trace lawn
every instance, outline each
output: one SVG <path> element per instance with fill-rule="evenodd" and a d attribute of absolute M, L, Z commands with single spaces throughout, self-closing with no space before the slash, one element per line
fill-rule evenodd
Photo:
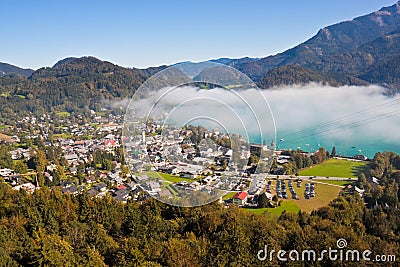
<path fill-rule="evenodd" d="M 333 177 L 337 177 L 354 178 L 358 176 L 359 172 L 363 170 L 366 166 L 368 162 L 358 162 L 345 160 L 335 159 L 330 159 L 325 162 L 307 169 L 300 171 L 299 174 L 301 176 L 318 176 Z"/>
<path fill-rule="evenodd" d="M 96 129 L 99 127 L 99 123 L 92 123 L 89 125 Z"/>
<path fill-rule="evenodd" d="M 145 173 L 151 178 L 157 178 L 158 180 L 159 176 L 157 175 L 159 175 L 164 179 L 168 181 L 173 183 L 177 183 L 183 181 L 192 182 L 196 180 L 186 178 L 182 178 L 174 175 L 158 172 L 158 173 L 152 171 Z"/>
<path fill-rule="evenodd" d="M 69 112 L 63 111 L 65 112 L 56 112 L 56 115 L 60 117 L 70 117 L 71 114 Z"/>
<path fill-rule="evenodd" d="M 222 197 L 223 200 L 227 200 L 233 197 L 237 192 L 230 192 L 228 193 Z"/>

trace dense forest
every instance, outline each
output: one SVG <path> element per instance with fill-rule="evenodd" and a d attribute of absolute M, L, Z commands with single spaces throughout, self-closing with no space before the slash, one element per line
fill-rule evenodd
<path fill-rule="evenodd" d="M 368 83 L 362 80 L 348 75 L 342 74 L 335 74 L 323 72 L 318 72 L 308 68 L 302 67 L 297 64 L 293 65 L 287 65 L 280 67 L 274 69 L 268 72 L 261 80 L 257 85 L 261 88 L 269 88 L 282 86 L 299 85 L 305 85 L 311 82 L 315 82 L 320 83 L 326 85 L 336 86 L 351 85 L 368 85 Z"/>
<path fill-rule="evenodd" d="M 365 201 L 356 193 L 345 191 L 329 205 L 311 213 L 284 213 L 278 218 L 267 213 L 263 215 L 255 215 L 232 205 L 228 207 L 217 203 L 195 208 L 182 208 L 166 205 L 151 199 L 141 202 L 129 201 L 125 205 L 115 201 L 110 197 L 91 198 L 85 193 L 74 196 L 63 194 L 56 188 L 43 187 L 32 194 L 28 194 L 24 191 L 16 191 L 4 184 L 0 184 L 0 266 L 7 266 L 207 266 L 262 266 L 279 264 L 276 258 L 271 262 L 260 262 L 256 253 L 266 245 L 272 249 L 297 250 L 310 249 L 321 250 L 335 246 L 337 239 L 342 238 L 347 240 L 349 249 L 370 250 L 375 254 L 392 255 L 400 255 L 400 214 L 398 209 L 400 176 L 399 168 L 400 157 L 393 153 L 378 153 L 371 162 L 368 171 L 360 175 L 358 185 L 365 190 Z M 365 265 L 365 262 L 333 262 L 325 259 L 317 262 L 279 262 L 285 266 L 354 266 Z M 396 263 L 387 262 L 381 266 L 397 266 Z M 378 179 L 379 185 L 373 184 L 372 177 Z"/>
<path fill-rule="evenodd" d="M 41 114 L 51 112 L 66 111 L 70 113 L 88 115 L 90 110 L 99 111 L 110 103 L 132 97 L 135 91 L 150 75 L 159 69 L 153 68 L 146 70 L 128 69 L 91 57 L 83 57 L 81 58 L 68 58 L 59 62 L 51 68 L 42 68 L 34 72 L 28 78 L 13 74 L 0 77 L 0 112 L 2 120 L 7 120 L 7 118 L 18 118 L 32 114 L 37 116 Z"/>

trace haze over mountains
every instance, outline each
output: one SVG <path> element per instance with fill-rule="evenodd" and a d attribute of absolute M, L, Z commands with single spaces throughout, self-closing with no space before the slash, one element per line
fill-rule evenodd
<path fill-rule="evenodd" d="M 224 58 L 193 64 L 191 68 L 179 69 L 179 64 L 175 65 L 179 71 L 184 72 L 178 74 L 183 81 L 190 77 L 199 80 L 204 80 L 216 74 L 208 68 L 211 61 L 231 66 L 245 73 L 262 88 L 268 88 L 282 85 L 301 84 L 312 82 L 320 82 L 334 86 L 379 84 L 397 91 L 400 85 L 400 1 L 391 6 L 383 8 L 373 13 L 323 28 L 314 37 L 299 45 L 276 55 L 260 58 L 248 58 L 234 59 Z M 39 109 L 50 111 L 66 109 L 72 111 L 79 109 L 96 109 L 99 102 L 109 99 L 129 97 L 146 79 L 155 73 L 168 66 L 161 66 L 144 69 L 126 68 L 91 57 L 67 58 L 59 61 L 52 67 L 41 68 L 35 71 L 28 69 L 23 69 L 4 63 L 0 63 L 0 103 L 3 109 L 10 108 L 15 112 L 22 110 L 33 111 Z M 215 80 L 219 77 L 211 77 Z"/>
<path fill-rule="evenodd" d="M 0 75 L 4 75 L 15 74 L 21 75 L 27 77 L 31 75 L 34 71 L 35 70 L 30 69 L 26 69 L 20 68 L 16 66 L 9 64 L 0 62 Z"/>

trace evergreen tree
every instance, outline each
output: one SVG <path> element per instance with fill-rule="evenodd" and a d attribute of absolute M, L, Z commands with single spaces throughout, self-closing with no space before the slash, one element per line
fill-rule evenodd
<path fill-rule="evenodd" d="M 336 156 L 336 149 L 334 145 L 332 148 L 332 149 L 330 157 L 333 158 Z"/>

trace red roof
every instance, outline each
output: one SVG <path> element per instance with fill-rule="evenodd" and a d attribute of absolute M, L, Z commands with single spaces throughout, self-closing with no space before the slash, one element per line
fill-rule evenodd
<path fill-rule="evenodd" d="M 117 186 L 118 191 L 119 190 L 123 189 L 126 190 L 127 189 L 125 185 L 123 184 L 119 184 L 121 185 Z"/>
<path fill-rule="evenodd" d="M 105 146 L 114 146 L 115 144 L 115 140 L 105 140 L 104 143 Z"/>
<path fill-rule="evenodd" d="M 246 192 L 240 192 L 236 193 L 233 197 L 233 199 L 236 199 L 245 200 L 245 199 L 248 195 L 248 193 Z"/>

